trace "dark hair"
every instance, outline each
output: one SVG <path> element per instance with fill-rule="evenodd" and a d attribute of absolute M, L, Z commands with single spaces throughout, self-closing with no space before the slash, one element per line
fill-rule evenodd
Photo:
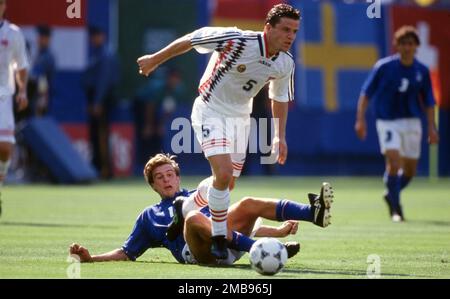
<path fill-rule="evenodd" d="M 93 25 L 88 27 L 88 31 L 90 36 L 101 34 L 104 34 L 105 33 L 103 29 L 97 26 L 96 26 Z"/>
<path fill-rule="evenodd" d="M 36 28 L 37 31 L 40 36 L 51 36 L 52 31 L 50 27 L 48 25 L 42 24 L 44 25 L 38 25 Z"/>
<path fill-rule="evenodd" d="M 397 46 L 403 40 L 409 37 L 412 37 L 415 41 L 417 45 L 420 45 L 420 41 L 419 36 L 415 27 L 411 26 L 403 26 L 400 28 L 395 32 L 393 42 L 394 46 Z"/>
<path fill-rule="evenodd" d="M 273 6 L 271 10 L 268 13 L 266 19 L 266 25 L 267 23 L 274 27 L 277 23 L 279 23 L 281 18 L 285 17 L 290 18 L 295 20 L 299 20 L 301 16 L 300 15 L 300 11 L 287 4 L 278 4 L 274 6 Z"/>

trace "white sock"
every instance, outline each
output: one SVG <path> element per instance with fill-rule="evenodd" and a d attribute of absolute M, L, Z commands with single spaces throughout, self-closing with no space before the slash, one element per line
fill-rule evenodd
<path fill-rule="evenodd" d="M 212 224 L 212 236 L 222 235 L 227 236 L 227 217 L 229 204 L 230 202 L 229 189 L 223 190 L 218 190 L 211 186 L 209 187 L 207 198 L 208 196 L 209 211 L 210 209 Z"/>
<path fill-rule="evenodd" d="M 205 179 L 198 185 L 197 190 L 188 197 L 183 203 L 182 212 L 183 214 L 183 218 L 187 216 L 188 212 L 195 210 L 199 210 L 207 205 L 208 205 L 207 196 L 208 190 L 210 185 L 212 185 L 212 177 L 208 177 L 210 178 Z"/>
<path fill-rule="evenodd" d="M 207 200 L 202 196 L 200 191 L 198 190 L 197 190 L 184 200 L 182 208 L 183 217 L 186 217 L 187 215 L 190 211 L 199 210 L 209 204 L 208 203 Z"/>

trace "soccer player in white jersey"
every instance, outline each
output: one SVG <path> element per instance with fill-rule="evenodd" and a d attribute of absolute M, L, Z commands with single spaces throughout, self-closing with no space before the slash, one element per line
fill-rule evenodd
<path fill-rule="evenodd" d="M 6 8 L 6 0 L 0 0 L 0 216 L 2 211 L 1 204 L 1 189 L 9 166 L 15 140 L 14 133 L 13 96 L 15 92 L 15 82 L 17 83 L 18 91 L 15 99 L 19 110 L 23 110 L 27 107 L 28 103 L 26 92 L 28 74 L 27 70 L 28 66 L 24 38 L 19 28 L 15 25 L 10 23 L 3 18 Z M 14 81 L 14 74 L 16 79 Z"/>
<path fill-rule="evenodd" d="M 287 157 L 287 147 L 285 132 L 288 110 L 288 102 L 293 100 L 293 92 L 294 60 L 288 51 L 295 39 L 300 20 L 300 12 L 288 4 L 277 4 L 268 12 L 263 32 L 243 31 L 237 28 L 206 27 L 199 29 L 176 40 L 166 47 L 156 53 L 141 57 L 137 60 L 140 74 L 147 76 L 161 64 L 178 55 L 185 53 L 194 48 L 200 53 L 213 53 L 198 88 L 199 94 L 195 101 L 191 117 L 193 128 L 212 169 L 213 177 L 213 185 L 208 189 L 207 197 L 212 217 L 212 240 L 211 253 L 219 259 L 227 259 L 226 241 L 227 229 L 227 217 L 230 198 L 229 192 L 234 186 L 234 181 L 240 174 L 244 163 L 250 125 L 249 117 L 251 110 L 253 97 L 269 82 L 269 95 L 272 100 L 272 108 L 275 132 L 272 144 L 272 152 L 277 154 L 277 163 L 284 164 Z"/>

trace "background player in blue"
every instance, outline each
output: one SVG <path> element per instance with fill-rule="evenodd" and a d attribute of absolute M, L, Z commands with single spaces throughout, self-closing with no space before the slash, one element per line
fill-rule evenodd
<path fill-rule="evenodd" d="M 189 256 L 189 248 L 186 244 L 182 233 L 172 241 L 167 240 L 166 231 L 174 216 L 173 203 L 174 199 L 179 196 L 185 196 L 192 198 L 187 190 L 180 188 L 180 171 L 177 163 L 169 155 L 159 154 L 149 160 L 144 169 L 144 175 L 148 183 L 162 198 L 160 203 L 146 208 L 138 217 L 132 232 L 122 247 L 103 254 L 91 256 L 86 248 L 76 243 L 72 244 L 69 249 L 70 254 L 77 254 L 82 262 L 119 261 L 134 260 L 143 254 L 148 248 L 163 247 L 169 249 L 177 261 L 181 263 L 196 261 Z M 283 237 L 297 232 L 298 226 L 297 219 L 311 222 L 323 228 L 325 220 L 329 222 L 329 209 L 323 203 L 320 207 L 321 196 L 310 195 L 311 205 L 301 204 L 287 200 L 277 200 L 246 198 L 231 206 L 230 218 L 231 232 L 228 237 L 229 245 L 236 252 L 245 252 L 249 250 L 254 241 L 248 237 L 252 235 L 274 237 Z M 194 211 L 187 218 L 189 222 L 185 226 L 189 230 L 188 235 L 194 239 L 205 235 L 210 242 L 211 231 L 210 226 L 203 221 L 209 217 L 208 206 L 201 210 L 204 219 L 199 221 L 198 211 Z M 267 217 L 273 220 L 286 221 L 278 227 L 255 225 L 258 216 Z M 300 245 L 295 242 L 287 242 L 286 246 L 290 258 L 300 250 Z M 205 256 L 210 257 L 209 246 L 208 242 L 192 242 L 188 244 L 197 254 L 200 246 L 207 244 Z M 219 263 L 234 263 L 242 254 L 230 254 L 230 259 Z M 209 260 L 205 263 L 215 264 L 215 260 Z M 195 197 L 197 190 L 191 194 Z M 264 210 L 264 214 L 260 211 Z"/>
<path fill-rule="evenodd" d="M 385 168 L 384 181 L 387 189 L 384 198 L 388 205 L 391 217 L 394 222 L 405 221 L 400 200 L 400 193 L 416 174 L 417 163 L 420 155 L 422 133 L 421 118 L 425 112 L 427 118 L 428 140 L 430 144 L 438 143 L 439 137 L 435 126 L 434 111 L 435 100 L 433 94 L 429 71 L 427 67 L 415 58 L 416 49 L 420 44 L 419 37 L 414 27 L 404 26 L 396 31 L 393 43 L 399 53 L 382 59 L 377 62 L 363 86 L 358 104 L 355 128 L 357 136 L 362 140 L 366 138 L 367 133 L 365 113 L 369 104 L 369 100 L 373 101 L 373 106 L 375 110 L 376 124 L 381 151 L 385 158 Z"/>

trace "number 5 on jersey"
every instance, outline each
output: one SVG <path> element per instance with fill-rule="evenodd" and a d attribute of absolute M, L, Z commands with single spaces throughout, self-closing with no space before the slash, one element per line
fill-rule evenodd
<path fill-rule="evenodd" d="M 248 81 L 243 87 L 244 90 L 249 91 L 254 87 L 254 84 L 258 84 L 256 83 L 258 82 L 252 79 Z"/>

